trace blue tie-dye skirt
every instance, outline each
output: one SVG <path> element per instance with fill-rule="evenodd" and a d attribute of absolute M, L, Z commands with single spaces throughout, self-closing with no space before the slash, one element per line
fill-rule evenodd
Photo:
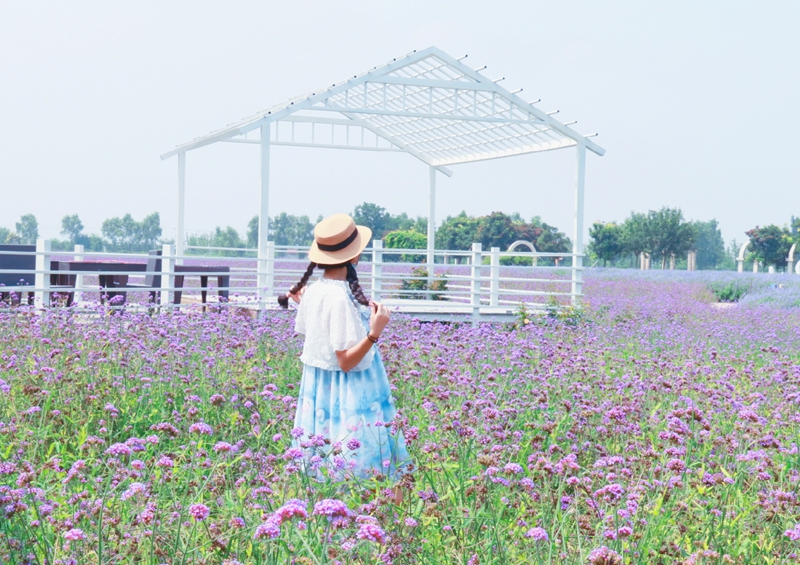
<path fill-rule="evenodd" d="M 396 409 L 384 365 L 377 349 L 370 367 L 362 371 L 327 370 L 304 364 L 295 419 L 295 430 L 302 435 L 293 441 L 293 446 L 304 449 L 304 466 L 307 473 L 323 481 L 327 477 L 340 480 L 347 477 L 365 479 L 381 474 L 394 480 L 409 470 L 410 458 L 401 432 L 392 433 L 389 423 L 395 418 Z"/>

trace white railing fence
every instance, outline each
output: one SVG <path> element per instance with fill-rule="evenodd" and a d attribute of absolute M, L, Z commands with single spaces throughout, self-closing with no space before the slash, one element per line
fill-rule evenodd
<path fill-rule="evenodd" d="M 105 303 L 112 309 L 141 304 L 150 308 L 183 308 L 202 302 L 206 304 L 230 303 L 257 310 L 277 308 L 276 296 L 284 293 L 301 278 L 308 264 L 307 247 L 268 245 L 266 258 L 256 258 L 254 250 L 237 248 L 187 247 L 185 255 L 176 255 L 174 245 L 164 245 L 159 254 L 87 252 L 81 245 L 72 251 L 53 251 L 49 240 L 39 239 L 35 251 L 0 250 L 0 275 L 17 275 L 24 280 L 21 284 L 0 286 L 0 309 L 27 302 L 27 297 L 33 292 L 33 305 L 40 308 L 63 303 L 65 297 L 72 296 L 72 308 L 81 309 L 96 308 L 104 294 L 111 298 Z M 374 299 L 400 306 L 410 312 L 417 310 L 465 313 L 476 319 L 484 315 L 514 311 L 522 303 L 532 310 L 554 304 L 577 304 L 580 298 L 582 277 L 579 255 L 564 253 L 501 252 L 499 248 L 483 250 L 480 243 L 473 244 L 470 250 L 437 250 L 431 265 L 424 249 L 386 249 L 380 239 L 363 253 L 358 268 L 360 284 Z M 35 257 L 31 269 L 3 268 L 3 257 L 16 256 Z M 550 260 L 553 266 L 542 266 Z"/>

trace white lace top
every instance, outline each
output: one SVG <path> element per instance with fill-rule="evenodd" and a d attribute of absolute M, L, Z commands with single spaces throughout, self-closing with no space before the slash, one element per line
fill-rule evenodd
<path fill-rule="evenodd" d="M 295 331 L 306 336 L 300 360 L 305 364 L 328 370 L 341 371 L 335 352 L 351 348 L 365 338 L 367 333 L 361 321 L 361 315 L 351 297 L 348 282 L 328 279 L 322 277 L 307 287 L 302 296 L 298 309 L 295 324 Z M 352 371 L 361 371 L 370 367 L 375 351 L 371 349 Z"/>

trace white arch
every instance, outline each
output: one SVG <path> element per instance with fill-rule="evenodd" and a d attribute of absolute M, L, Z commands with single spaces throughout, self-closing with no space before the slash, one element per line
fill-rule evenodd
<path fill-rule="evenodd" d="M 750 243 L 749 241 L 743 244 L 740 249 L 737 259 L 737 269 L 739 273 L 743 272 L 745 254 L 746 250 Z"/>
<path fill-rule="evenodd" d="M 793 244 L 790 249 L 787 259 L 787 271 L 790 275 L 792 273 L 795 267 L 795 251 L 798 244 Z M 800 266 L 800 262 L 798 262 L 798 266 Z"/>
<path fill-rule="evenodd" d="M 536 255 L 537 251 L 532 243 L 524 240 L 517 240 L 508 247 L 507 251 L 510 252 L 514 251 L 519 246 L 527 247 L 534 255 L 532 259 L 532 266 L 537 266 L 537 259 Z"/>
<path fill-rule="evenodd" d="M 532 253 L 537 253 L 537 251 L 532 243 L 524 240 L 518 240 L 511 244 L 507 250 L 509 252 L 511 252 L 519 246 L 524 246 L 528 248 Z"/>

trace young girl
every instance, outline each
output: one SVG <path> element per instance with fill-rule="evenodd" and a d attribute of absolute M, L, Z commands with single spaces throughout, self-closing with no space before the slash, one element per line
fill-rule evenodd
<path fill-rule="evenodd" d="M 290 297 L 299 304 L 294 330 L 306 336 L 302 354 L 303 370 L 294 427 L 303 431 L 294 444 L 306 450 L 306 467 L 322 479 L 321 467 L 327 466 L 333 476 L 354 476 L 363 480 L 380 473 L 394 479 L 408 470 L 410 459 L 401 434 L 393 435 L 386 424 L 394 419 L 396 411 L 387 376 L 376 344 L 390 319 L 388 308 L 365 297 L 359 283 L 355 267 L 372 234 L 369 228 L 356 225 L 350 215 L 338 214 L 321 221 L 314 229 L 314 241 L 309 252 L 310 264 L 300 281 L 284 296 L 277 298 L 285 309 Z M 315 283 L 305 286 L 317 266 L 325 272 Z"/>

